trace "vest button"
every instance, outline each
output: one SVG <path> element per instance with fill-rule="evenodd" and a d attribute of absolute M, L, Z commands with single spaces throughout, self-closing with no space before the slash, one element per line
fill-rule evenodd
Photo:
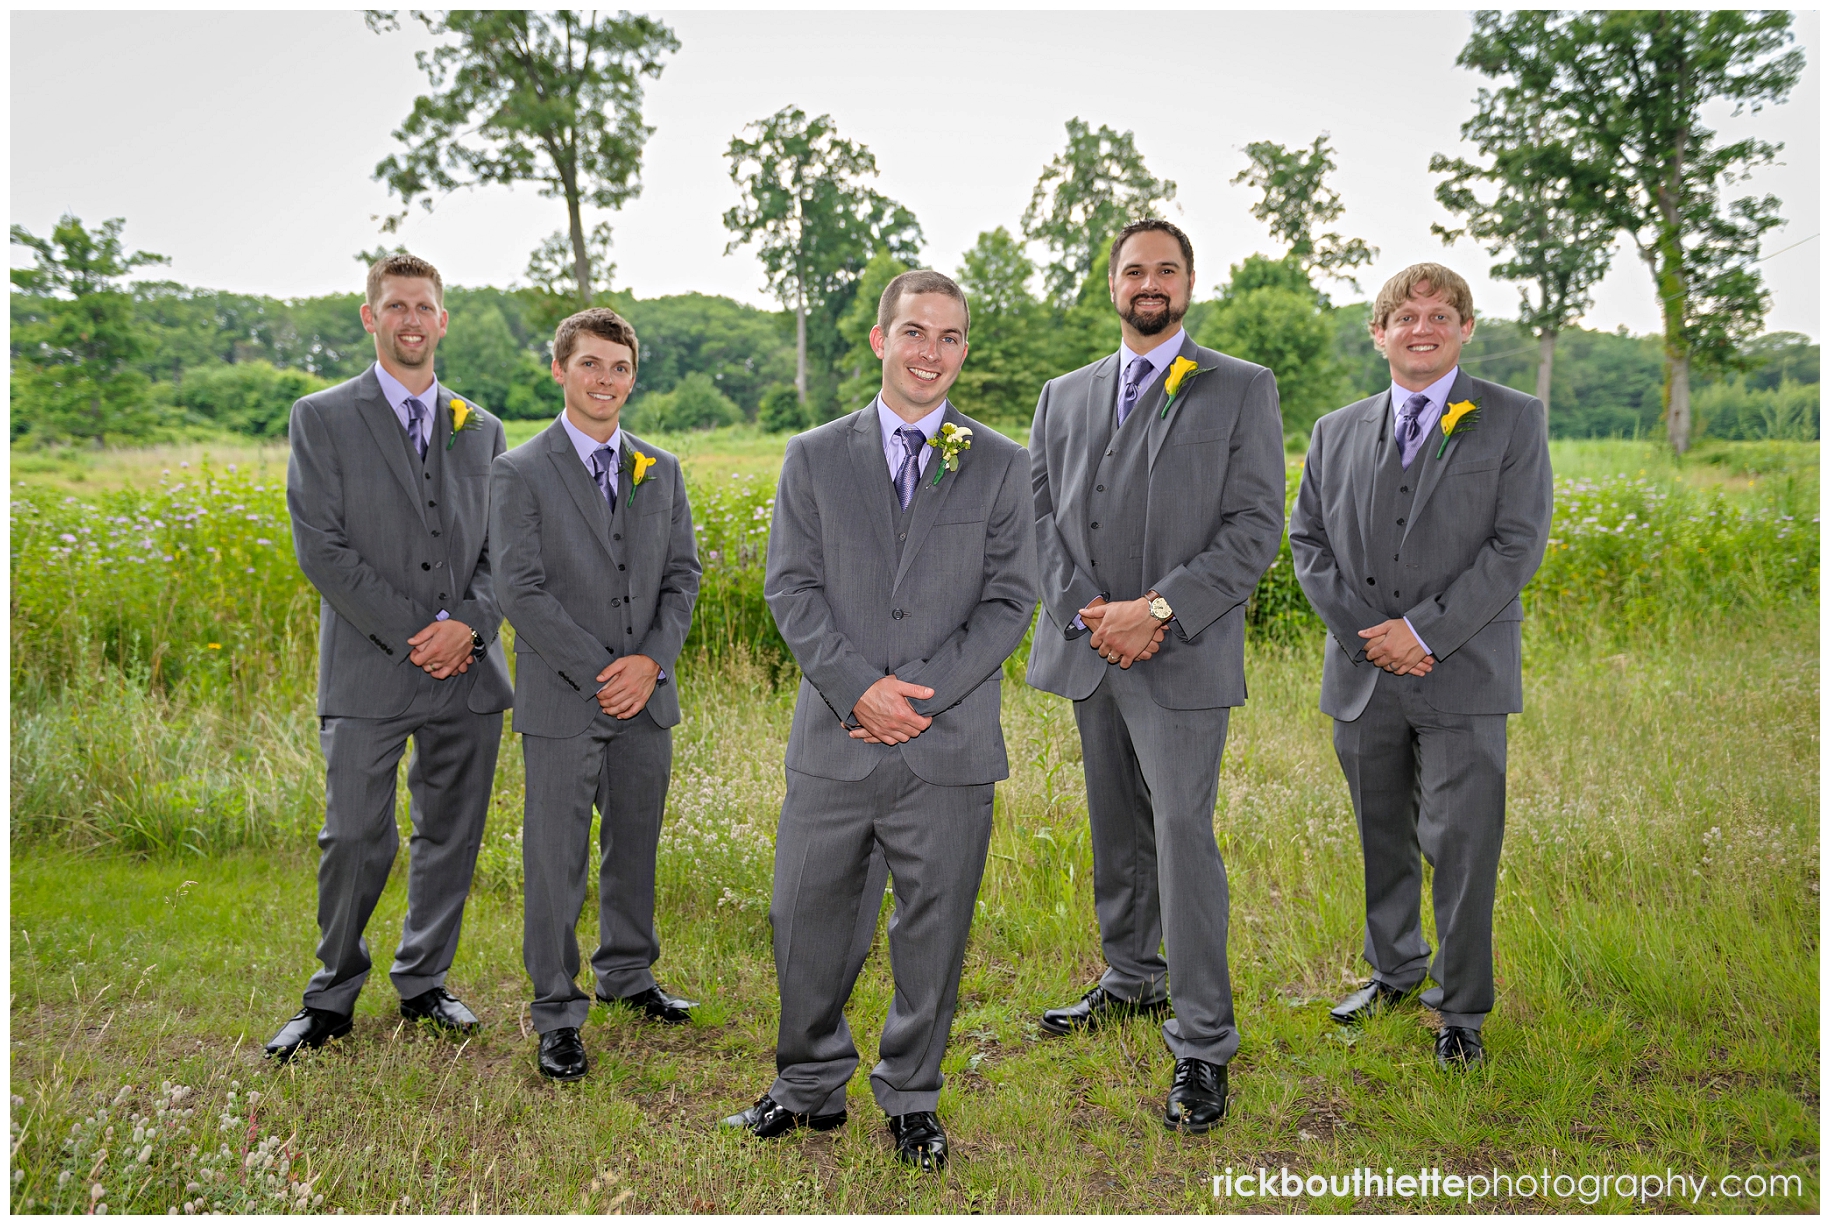
<path fill-rule="evenodd" d="M 897 537 L 899 541 L 906 541 L 906 533 L 899 533 Z"/>
<path fill-rule="evenodd" d="M 427 505 L 432 508 L 436 508 L 437 504 L 435 500 L 428 500 Z"/>
<path fill-rule="evenodd" d="M 1395 589 L 1393 593 L 1394 598 L 1401 598 L 1401 593 Z"/>
<path fill-rule="evenodd" d="M 622 564 L 619 564 L 617 568 L 620 571 L 624 571 L 626 567 Z"/>
<path fill-rule="evenodd" d="M 1366 580 L 1369 585 L 1376 585 L 1376 578 L 1372 576 L 1368 576 L 1367 580 Z"/>
<path fill-rule="evenodd" d="M 431 564 L 422 562 L 422 570 L 429 571 L 431 568 Z"/>
<path fill-rule="evenodd" d="M 1402 516 L 1397 519 L 1397 524 L 1400 526 L 1404 526 L 1405 520 Z"/>
<path fill-rule="evenodd" d="M 1402 493 L 1408 493 L 1409 491 L 1408 486 L 1401 486 L 1400 491 Z"/>
<path fill-rule="evenodd" d="M 436 530 L 432 530 L 431 534 L 434 538 L 438 538 L 441 534 L 440 531 L 435 529 Z"/>
<path fill-rule="evenodd" d="M 894 608 L 891 612 L 892 619 L 901 619 L 905 613 L 899 608 Z"/>
<path fill-rule="evenodd" d="M 1091 529 L 1098 529 L 1100 525 L 1098 522 L 1091 522 Z"/>
<path fill-rule="evenodd" d="M 623 538 L 620 533 L 613 533 L 613 539 L 619 541 Z"/>
<path fill-rule="evenodd" d="M 1101 492 L 1105 491 L 1105 486 L 1102 484 L 1096 486 L 1096 491 Z"/>

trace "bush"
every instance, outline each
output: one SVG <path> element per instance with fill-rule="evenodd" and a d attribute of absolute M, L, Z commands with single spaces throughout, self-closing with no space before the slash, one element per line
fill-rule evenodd
<path fill-rule="evenodd" d="M 291 406 L 299 398 L 331 385 L 328 381 L 298 369 L 280 369 L 263 360 L 232 364 L 213 363 L 187 369 L 174 392 L 175 403 L 202 424 L 212 424 L 237 433 L 266 438 L 282 437 L 286 434 Z"/>
<path fill-rule="evenodd" d="M 629 428 L 636 432 L 681 432 L 698 429 L 709 429 L 737 423 L 743 419 L 743 414 L 736 404 L 721 392 L 712 378 L 700 371 L 686 376 L 671 392 L 646 394 L 631 406 Z"/>
<path fill-rule="evenodd" d="M 793 386 L 775 385 L 763 396 L 757 421 L 765 431 L 771 433 L 795 433 L 809 429 L 812 423 L 811 414 L 801 401 L 798 392 Z"/>
<path fill-rule="evenodd" d="M 1819 436 L 1820 389 L 1818 383 L 1801 383 L 1788 378 L 1773 388 L 1752 387 L 1741 377 L 1699 387 L 1693 398 L 1693 410 L 1698 436 L 1734 440 L 1815 441 Z"/>

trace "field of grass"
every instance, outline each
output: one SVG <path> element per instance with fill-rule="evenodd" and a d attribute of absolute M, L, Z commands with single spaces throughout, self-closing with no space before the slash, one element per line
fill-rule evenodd
<path fill-rule="evenodd" d="M 1526 712 L 1512 721 L 1507 839 L 1496 919 L 1499 1004 L 1486 1029 L 1490 1067 L 1458 1078 L 1433 1070 L 1426 1013 L 1405 1009 L 1348 1034 L 1328 1022 L 1327 1005 L 1360 979 L 1360 866 L 1352 816 L 1317 700 L 1320 645 L 1311 633 L 1249 643 L 1250 704 L 1235 713 L 1215 822 L 1233 885 L 1231 956 L 1242 1035 L 1229 1122 L 1204 1139 L 1175 1138 L 1158 1121 L 1172 1063 L 1149 1022 L 1070 1040 L 1042 1037 L 1035 1015 L 1075 997 L 1100 970 L 1077 739 L 1068 704 L 1008 680 L 1004 689 L 1013 778 L 1003 785 L 940 1102 L 956 1159 L 940 1180 L 899 1169 L 865 1081 L 892 987 L 881 939 L 849 1010 L 864 1055 L 845 1128 L 764 1145 L 714 1127 L 770 1083 L 777 1007 L 767 921 L 772 841 L 793 688 L 736 623 L 680 669 L 685 710 L 659 863 L 662 982 L 705 1003 L 694 1025 L 673 1031 L 597 1010 L 584 1031 L 594 1074 L 572 1087 L 536 1075 L 520 957 L 520 748 L 507 742 L 452 987 L 486 1022 L 468 1043 L 403 1028 L 382 975 L 361 997 L 352 1038 L 276 1071 L 257 1056 L 314 969 L 314 866 L 322 777 L 310 707 L 315 599 L 298 604 L 296 566 L 272 516 L 275 469 L 142 457 L 135 491 L 100 497 L 15 470 L 11 1002 L 14 1211 L 205 1209 L 343 1211 L 1216 1211 L 1253 1202 L 1213 1198 L 1212 1176 L 1240 1170 L 1343 1176 L 1356 1167 L 1583 1176 L 1678 1173 L 1708 1180 L 1693 1209 L 1815 1211 L 1819 1205 L 1819 900 L 1816 450 L 1741 451 L 1678 468 L 1616 445 L 1558 444 L 1560 495 L 1595 515 L 1560 512 L 1589 619 L 1536 616 L 1527 638 Z M 766 477 L 740 467 L 741 439 L 709 439 L 693 493 L 715 550 L 751 569 Z M 1630 1210 L 1628 1199 L 1546 1193 L 1474 1203 L 1501 1210 Z M 1425 1210 L 1448 1202 L 1303 1194 L 1277 1208 Z M 368 934 L 384 965 L 405 908 L 399 865 Z M 1634 527 L 1653 515 L 1703 553 L 1680 573 Z M 1726 599 L 1736 615 L 1679 623 L 1651 605 Z M 1778 1190 L 1726 1199 L 1718 1179 L 1732 1173 Z M 1635 624 L 1590 632 L 1611 611 Z"/>

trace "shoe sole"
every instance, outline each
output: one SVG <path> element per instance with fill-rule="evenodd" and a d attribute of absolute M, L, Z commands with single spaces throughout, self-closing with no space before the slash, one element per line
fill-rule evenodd
<path fill-rule="evenodd" d="M 1223 1114 L 1221 1118 L 1210 1124 L 1200 1126 L 1182 1122 L 1171 1121 L 1166 1115 L 1163 1119 L 1165 1129 L 1175 1132 L 1193 1135 L 1202 1135 L 1221 1125 L 1226 1120 Z"/>
<path fill-rule="evenodd" d="M 574 1074 L 560 1075 L 548 1072 L 544 1069 L 538 1069 L 540 1073 L 545 1079 L 559 1083 L 565 1083 L 574 1082 L 585 1078 L 588 1074 L 588 1068 Z"/>
<path fill-rule="evenodd" d="M 315 1042 L 304 1041 L 288 1049 L 265 1049 L 265 1056 L 283 1064 L 290 1061 L 299 1049 L 319 1049 L 328 1042 L 347 1036 L 353 1029 L 353 1021 L 327 1034 Z"/>
<path fill-rule="evenodd" d="M 1039 1020 L 1038 1025 L 1042 1032 L 1052 1036 L 1066 1037 L 1078 1032 L 1091 1032 L 1109 1024 L 1116 1024 L 1135 1017 L 1148 1017 L 1152 1019 L 1166 1018 L 1173 1015 L 1173 1010 L 1168 1008 L 1161 1009 L 1138 1009 L 1134 1011 L 1115 1015 L 1109 1015 L 1097 1020 L 1090 1019 L 1084 1023 L 1074 1024 L 1059 1028 L 1045 1019 Z"/>
<path fill-rule="evenodd" d="M 458 1024 L 448 1023 L 429 1016 L 408 1013 L 404 1011 L 400 1014 L 404 1020 L 415 1022 L 422 1022 L 442 1031 L 453 1034 L 470 1035 L 480 1031 L 481 1021 L 468 1024 Z"/>
<path fill-rule="evenodd" d="M 645 1006 L 628 1003 L 622 1000 L 599 995 L 594 997 L 596 1002 L 611 1007 L 618 1007 L 633 1011 L 640 1011 L 647 1020 L 669 1025 L 687 1025 L 691 1019 L 690 1015 L 673 1018 L 648 1011 Z"/>

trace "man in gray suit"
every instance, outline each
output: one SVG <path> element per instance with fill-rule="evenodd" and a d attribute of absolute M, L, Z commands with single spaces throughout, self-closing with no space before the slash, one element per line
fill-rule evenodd
<path fill-rule="evenodd" d="M 1439 264 L 1421 262 L 1388 280 L 1374 302 L 1369 328 L 1390 366 L 1392 388 L 1326 415 L 1316 423 L 1292 518 L 1290 540 L 1298 579 L 1329 630 L 1320 708 L 1335 719 L 1334 744 L 1350 790 L 1364 853 L 1366 905 L 1365 955 L 1374 978 L 1332 1010 L 1336 1020 L 1348 1025 L 1413 993 L 1427 973 L 1440 985 L 1420 997 L 1443 1018 L 1435 1053 L 1442 1067 L 1474 1066 L 1485 1058 L 1479 1030 L 1493 1003 L 1492 916 L 1504 821 L 1507 714 L 1522 710 L 1520 593 L 1543 559 L 1553 506 L 1543 403 L 1511 388 L 1472 378 L 1459 367 L 1460 350 L 1476 326 L 1470 292 L 1463 278 Z M 1433 964 L 1420 924 L 1421 853 L 1434 866 L 1434 908 L 1440 947 Z"/>
<path fill-rule="evenodd" d="M 1043 1013 L 1043 1030 L 1061 1035 L 1139 1013 L 1163 1015 L 1173 986 L 1174 1014 L 1161 1031 L 1176 1062 L 1163 1122 L 1169 1127 L 1204 1133 L 1226 1114 L 1227 1066 L 1238 1046 L 1227 957 L 1228 892 L 1212 824 L 1230 707 L 1243 704 L 1245 601 L 1276 555 L 1283 525 L 1283 437 L 1272 371 L 1195 345 L 1181 327 L 1194 280 L 1192 245 L 1177 226 L 1148 219 L 1123 228 L 1111 245 L 1109 287 L 1124 337 L 1119 353 L 1048 382 L 1041 393 L 1031 433 L 1034 505 L 1042 572 L 1042 607 L 1029 660 L 1028 683 L 1072 700 L 1081 738 L 1093 848 L 1095 904 L 1107 970 L 1079 1002 Z"/>
<path fill-rule="evenodd" d="M 683 1023 L 694 1004 L 663 992 L 650 971 L 660 952 L 654 925 L 656 851 L 671 768 L 671 729 L 681 718 L 678 692 L 669 675 L 688 633 L 701 573 L 681 469 L 677 459 L 620 428 L 620 412 L 635 383 L 639 348 L 633 329 L 612 310 L 593 307 L 559 323 L 553 343 L 552 373 L 565 391 L 565 409 L 549 429 L 494 461 L 490 537 L 496 548 L 499 600 L 516 633 L 515 731 L 522 733 L 526 779 L 524 837 L 524 962 L 534 987 L 533 1024 L 539 1036 L 538 1068 L 548 1078 L 571 1081 L 587 1074 L 588 1062 L 579 1033 L 592 1001 L 578 986 L 579 958 L 575 929 L 584 900 L 592 807 L 600 811 L 599 946 L 592 960 L 598 1000 L 635 1007 L 658 1021 Z"/>
<path fill-rule="evenodd" d="M 391 974 L 403 1016 L 467 1032 L 477 1018 L 445 988 L 484 826 L 501 734 L 501 713 L 511 701 L 486 537 L 489 466 L 505 445 L 500 422 L 437 384 L 433 356 L 447 323 L 438 271 L 421 259 L 400 254 L 378 261 L 369 272 L 362 320 L 375 339 L 377 363 L 359 377 L 298 400 L 291 413 L 288 500 L 298 563 L 322 596 L 318 709 L 327 773 L 319 878 L 320 971 L 309 980 L 301 1009 L 265 1047 L 278 1060 L 350 1031 L 354 1003 L 372 964 L 363 932 L 396 857 L 396 767 L 410 736 L 416 745 L 408 776 L 413 834 L 409 845 L 408 908 Z"/>
<path fill-rule="evenodd" d="M 786 755 L 787 789 L 778 828 L 771 919 L 781 1004 L 776 1081 L 754 1106 L 724 1121 L 767 1139 L 801 1126 L 829 1129 L 846 1121 L 846 1085 L 859 1060 L 843 1011 L 860 956 L 861 908 L 874 918 L 883 887 L 866 890 L 874 847 L 888 864 L 896 897 L 888 940 L 896 989 L 870 1085 L 888 1119 L 899 1159 L 929 1171 L 945 1164 L 948 1143 L 935 1112 L 966 943 L 989 843 L 994 783 L 1009 776 L 1000 723 L 1001 664 L 1022 639 L 1033 612 L 1036 568 L 1024 449 L 961 415 L 945 400 L 966 356 L 969 315 L 963 291 L 945 275 L 923 269 L 896 277 L 883 293 L 870 343 L 883 364 L 882 392 L 870 406 L 790 440 L 781 474 L 770 538 L 765 591 L 775 618 L 803 673 Z"/>

